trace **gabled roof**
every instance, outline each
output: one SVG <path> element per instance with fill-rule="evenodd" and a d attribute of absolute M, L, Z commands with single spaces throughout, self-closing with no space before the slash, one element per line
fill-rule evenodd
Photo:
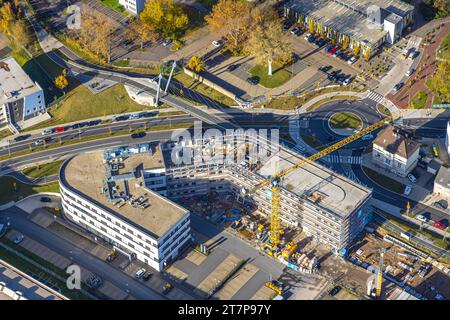
<path fill-rule="evenodd" d="M 419 143 L 409 138 L 408 134 L 401 130 L 401 129 L 391 125 L 390 125 L 379 133 L 377 137 L 372 143 L 392 154 L 398 155 L 404 158 L 409 158 L 420 147 Z"/>

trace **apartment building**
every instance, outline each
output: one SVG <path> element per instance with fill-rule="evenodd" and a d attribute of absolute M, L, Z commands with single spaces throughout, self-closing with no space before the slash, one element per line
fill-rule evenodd
<path fill-rule="evenodd" d="M 389 125 L 378 134 L 377 138 L 373 141 L 372 162 L 376 165 L 389 170 L 393 173 L 403 177 L 407 176 L 415 167 L 418 163 L 420 147 L 419 143 L 411 139 L 410 135 L 399 128 L 391 125 Z"/>
<path fill-rule="evenodd" d="M 0 130 L 10 125 L 14 125 L 21 122 L 29 119 L 45 112 L 45 99 L 43 90 L 37 82 L 32 81 L 19 65 L 14 58 L 8 57 L 0 61 Z"/>
<path fill-rule="evenodd" d="M 190 225 L 190 215 L 189 211 L 150 189 L 145 185 L 148 183 L 159 192 L 164 193 L 160 188 L 164 183 L 164 179 L 160 179 L 156 175 L 163 166 L 162 157 L 159 146 L 151 146 L 147 144 L 116 148 L 102 152 L 82 153 L 68 160 L 62 165 L 59 176 L 60 190 L 64 215 L 75 223 L 112 244 L 116 249 L 132 258 L 136 258 L 160 272 L 172 261 L 177 257 L 180 252 L 192 239 Z"/>
<path fill-rule="evenodd" d="M 399 0 L 361 0 L 357 1 L 349 0 L 291 0 L 286 3 L 284 7 L 286 16 L 309 29 L 313 28 L 317 34 L 320 34 L 329 39 L 334 44 L 339 44 L 345 48 L 369 57 L 375 54 L 380 46 L 386 43 L 393 44 L 401 38 L 403 32 L 413 21 L 414 6 Z"/>
<path fill-rule="evenodd" d="M 119 4 L 121 5 L 127 10 L 131 12 L 136 15 L 138 15 L 144 8 L 146 1 L 147 0 L 119 0 Z"/>

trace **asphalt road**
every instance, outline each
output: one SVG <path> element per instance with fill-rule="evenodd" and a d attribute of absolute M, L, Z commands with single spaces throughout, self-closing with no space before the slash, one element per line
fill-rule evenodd
<path fill-rule="evenodd" d="M 167 298 L 123 272 L 114 268 L 108 264 L 84 250 L 75 246 L 71 243 L 51 232 L 27 219 L 27 213 L 16 206 L 4 211 L 0 211 L 0 215 L 11 223 L 11 227 L 19 231 L 26 236 L 31 238 L 39 242 L 43 245 L 79 265 L 98 275 L 103 279 L 110 282 L 120 288 L 127 284 L 130 295 L 138 299 L 151 300 L 166 300 Z"/>

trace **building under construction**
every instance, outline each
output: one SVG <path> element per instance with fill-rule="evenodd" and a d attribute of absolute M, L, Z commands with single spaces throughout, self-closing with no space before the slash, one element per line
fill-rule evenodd
<path fill-rule="evenodd" d="M 312 236 L 317 242 L 329 244 L 336 253 L 350 246 L 353 240 L 363 229 L 367 221 L 371 191 L 327 169 L 316 163 L 310 163 L 284 176 L 281 181 L 280 200 L 280 220 L 284 225 L 296 228 L 301 228 L 307 235 Z M 268 217 L 271 211 L 271 196 L 269 187 L 262 188 L 248 197 L 242 197 L 242 190 L 250 190 L 276 172 L 297 163 L 303 158 L 294 152 L 284 149 L 262 162 L 255 163 L 247 156 L 241 161 L 199 161 L 188 164 L 176 165 L 173 161 L 175 142 L 160 145 L 164 160 L 164 167 L 157 168 L 158 172 L 153 174 L 147 174 L 146 183 L 148 187 L 160 193 L 177 202 L 184 198 L 206 195 L 212 192 L 223 193 L 232 193 L 236 199 L 244 203 L 249 202 L 257 206 L 259 213 Z M 211 149 L 218 149 L 216 144 L 213 148 L 209 142 L 203 141 L 194 145 L 184 145 L 184 148 L 195 148 L 200 145 L 204 152 L 211 153 Z M 240 147 L 246 149 L 253 142 L 248 142 Z M 193 151 L 192 154 L 202 154 Z"/>

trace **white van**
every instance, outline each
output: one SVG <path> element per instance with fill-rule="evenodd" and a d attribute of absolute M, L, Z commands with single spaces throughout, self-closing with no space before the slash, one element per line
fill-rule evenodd
<path fill-rule="evenodd" d="M 142 277 L 146 271 L 144 268 L 139 269 L 136 273 L 135 276 L 137 279 L 138 279 Z"/>

